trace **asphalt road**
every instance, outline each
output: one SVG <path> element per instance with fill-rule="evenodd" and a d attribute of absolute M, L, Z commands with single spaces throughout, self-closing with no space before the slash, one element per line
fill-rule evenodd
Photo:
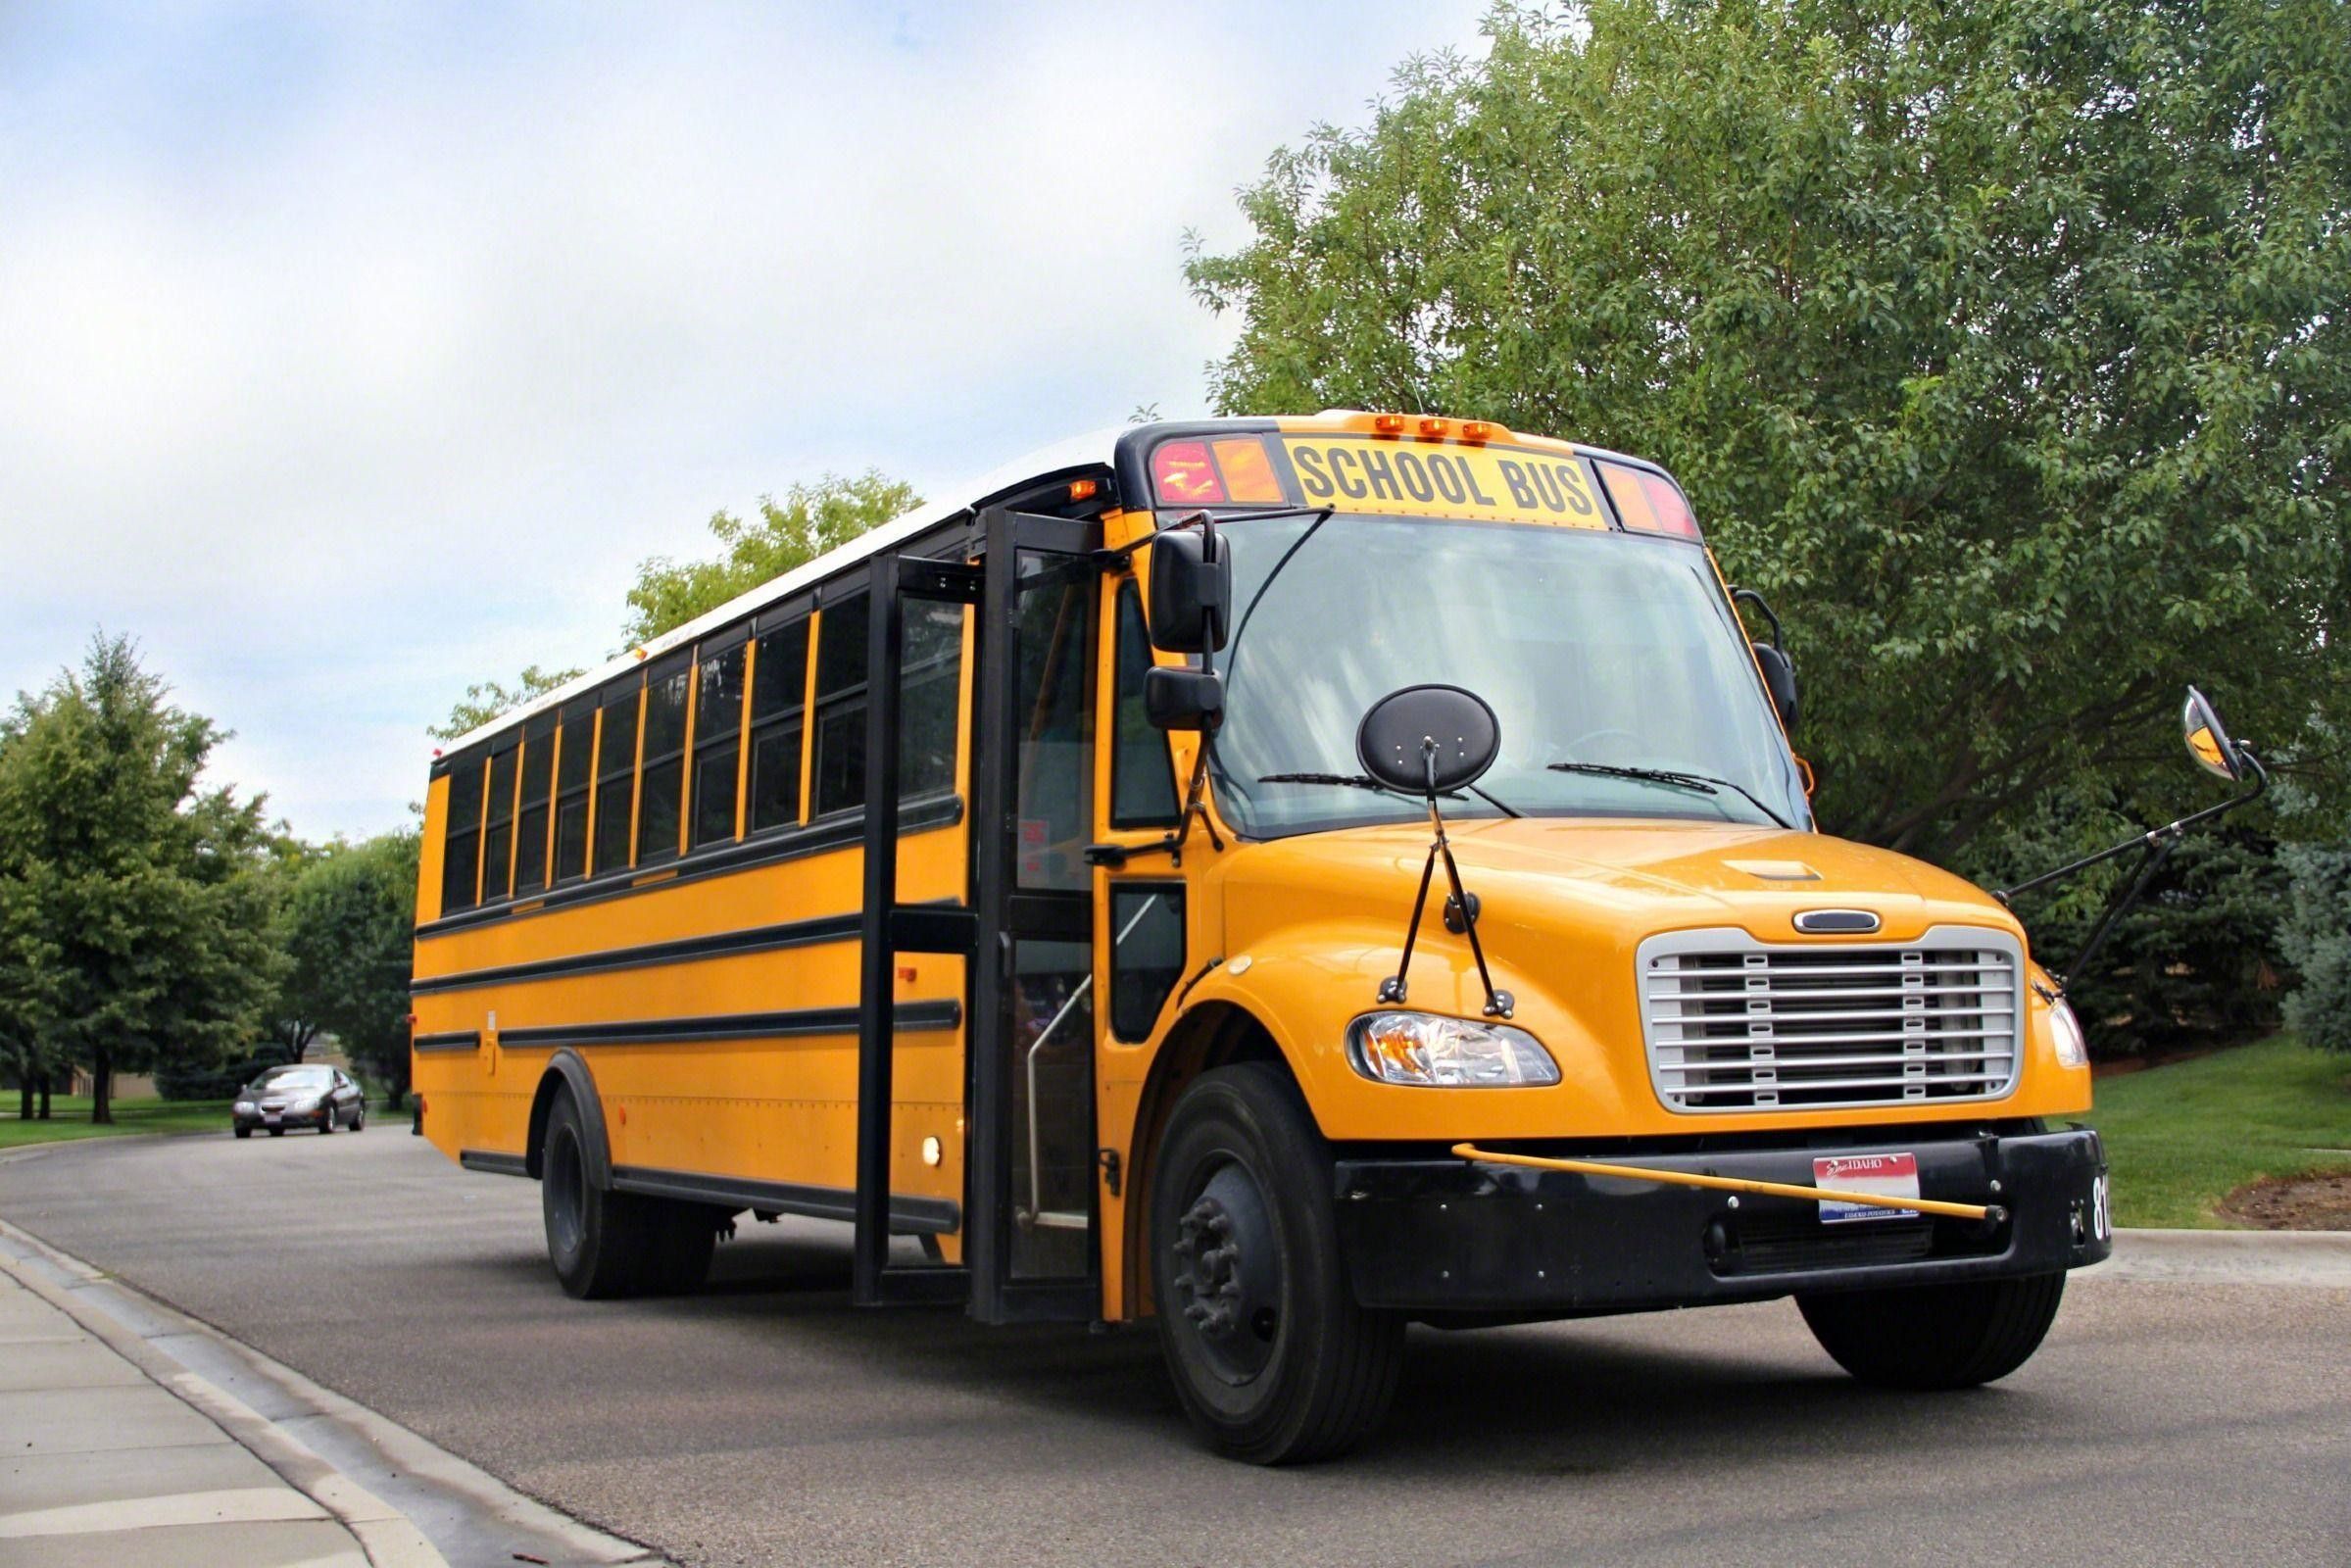
<path fill-rule="evenodd" d="M 1347 1461 L 1272 1472 L 1221 1462 L 1193 1446 L 1145 1333 L 981 1329 L 950 1311 L 856 1312 L 847 1305 L 847 1229 L 789 1220 L 723 1246 L 713 1287 L 694 1298 L 586 1304 L 563 1298 L 543 1262 L 536 1184 L 461 1172 L 387 1117 L 364 1136 L 99 1141 L 0 1160 L 0 1216 L 145 1289 L 565 1510 L 692 1564 L 990 1563 L 1108 1565 L 1970 1562 L 2351 1563 L 2351 1291 L 2077 1280 L 2048 1345 L 2005 1384 L 1956 1396 L 1893 1396 L 1851 1384 L 1818 1351 L 1788 1303 L 1454 1335 L 1416 1330 L 1397 1409 L 1377 1444 Z"/>

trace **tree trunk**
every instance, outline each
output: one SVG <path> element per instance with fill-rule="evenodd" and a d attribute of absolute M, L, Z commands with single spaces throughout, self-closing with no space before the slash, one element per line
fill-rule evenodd
<path fill-rule="evenodd" d="M 39 1075 L 39 1099 L 37 1119 L 48 1122 L 51 1118 L 52 1074 L 49 1069 L 44 1068 Z"/>
<path fill-rule="evenodd" d="M 111 1104 L 112 1069 L 111 1050 L 101 1047 L 93 1051 L 91 1069 L 93 1102 L 91 1116 L 92 1124 L 111 1125 L 113 1121 Z"/>

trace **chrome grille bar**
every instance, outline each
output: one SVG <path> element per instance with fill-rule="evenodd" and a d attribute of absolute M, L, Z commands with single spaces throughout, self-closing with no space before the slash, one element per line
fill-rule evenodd
<path fill-rule="evenodd" d="M 1997 1099 L 2013 1091 L 2021 1060 L 2023 950 L 2007 932 L 1938 925 L 1911 944 L 1763 943 L 1735 928 L 1670 933 L 1643 941 L 1637 953 L 1644 1040 L 1654 1089 L 1669 1109 L 1695 1112 L 1918 1104 Z"/>

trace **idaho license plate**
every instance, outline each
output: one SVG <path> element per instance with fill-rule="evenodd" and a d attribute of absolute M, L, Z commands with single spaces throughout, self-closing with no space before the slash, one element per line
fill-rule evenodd
<path fill-rule="evenodd" d="M 1917 1160 L 1912 1152 L 1815 1157 L 1813 1164 L 1816 1187 L 1891 1198 L 1915 1199 L 1921 1196 Z M 1830 1200 L 1817 1204 L 1824 1224 L 1914 1217 L 1917 1211 Z"/>

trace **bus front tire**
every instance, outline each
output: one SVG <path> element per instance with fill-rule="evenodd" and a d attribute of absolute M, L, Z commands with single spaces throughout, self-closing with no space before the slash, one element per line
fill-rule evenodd
<path fill-rule="evenodd" d="M 2008 1376 L 2033 1354 L 2054 1320 L 2062 1298 L 2066 1276 L 2057 1273 L 1981 1282 L 1797 1296 L 1798 1309 L 1822 1348 L 1852 1376 L 1872 1385 L 1913 1391 L 1941 1391 L 1973 1387 Z"/>
<path fill-rule="evenodd" d="M 1151 1200 L 1151 1255 L 1154 1295 L 1163 1349 L 1180 1400 L 1194 1424 L 1221 1453 L 1264 1465 L 1332 1457 L 1355 1446 L 1382 1420 L 1395 1394 L 1405 1331 L 1400 1316 L 1361 1308 L 1347 1288 L 1330 1206 L 1332 1158 L 1295 1086 L 1276 1066 L 1253 1062 L 1218 1069 L 1197 1079 L 1177 1102 L 1161 1144 Z"/>
<path fill-rule="evenodd" d="M 648 1262 L 649 1239 L 646 1205 L 633 1196 L 595 1185 L 588 1176 L 587 1143 L 580 1113 L 571 1095 L 559 1095 L 549 1112 L 542 1154 L 542 1206 L 550 1261 L 565 1293 L 577 1298 L 594 1299 L 623 1297 L 639 1286 Z"/>

